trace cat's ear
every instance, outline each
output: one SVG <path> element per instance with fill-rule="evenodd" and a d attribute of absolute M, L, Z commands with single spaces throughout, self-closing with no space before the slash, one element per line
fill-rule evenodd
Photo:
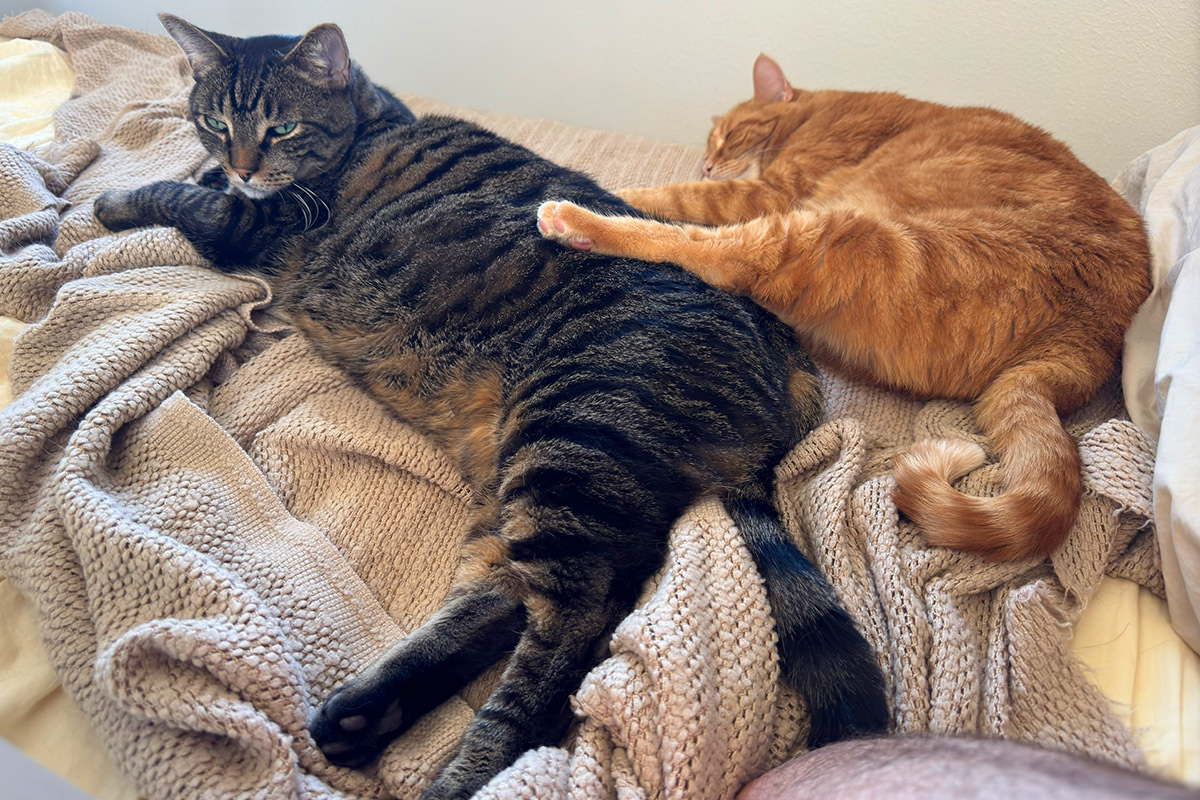
<path fill-rule="evenodd" d="M 214 35 L 195 26 L 178 17 L 163 12 L 159 17 L 160 21 L 169 34 L 181 48 L 187 57 L 195 75 L 199 75 L 208 68 L 229 59 L 228 53 L 214 40 Z"/>
<path fill-rule="evenodd" d="M 756 60 L 753 69 L 754 99 L 759 102 L 790 101 L 794 96 L 794 90 L 787 80 L 780 66 L 773 60 L 764 54 L 760 54 Z"/>
<path fill-rule="evenodd" d="M 290 53 L 285 58 L 305 72 L 312 83 L 323 88 L 341 89 L 347 86 L 350 80 L 351 70 L 346 41 L 339 27 L 331 22 L 317 26 L 309 31 Z"/>

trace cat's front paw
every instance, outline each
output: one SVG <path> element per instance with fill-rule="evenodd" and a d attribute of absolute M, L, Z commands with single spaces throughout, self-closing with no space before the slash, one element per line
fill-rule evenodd
<path fill-rule="evenodd" d="M 103 193 L 94 200 L 94 213 L 98 220 L 110 230 L 115 232 L 137 227 L 146 224 L 138 218 L 133 200 L 135 194 L 131 191 L 111 190 Z"/>
<path fill-rule="evenodd" d="M 565 201 L 546 201 L 539 206 L 537 214 L 538 228 L 544 238 L 562 243 L 578 250 L 591 250 L 594 244 L 593 240 L 578 229 L 586 223 L 591 214 L 575 204 Z"/>
<path fill-rule="evenodd" d="M 224 170 L 219 166 L 215 166 L 203 172 L 197 180 L 198 185 L 219 191 L 226 191 L 229 187 L 229 182 L 228 177 Z"/>
<path fill-rule="evenodd" d="M 399 700 L 393 699 L 389 702 L 362 681 L 352 681 L 332 694 L 310 720 L 309 731 L 315 742 L 332 764 L 353 768 L 362 768 L 374 761 L 392 740 L 414 721 L 407 718 Z"/>

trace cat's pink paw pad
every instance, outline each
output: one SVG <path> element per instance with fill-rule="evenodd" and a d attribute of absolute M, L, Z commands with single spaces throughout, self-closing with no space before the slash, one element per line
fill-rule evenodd
<path fill-rule="evenodd" d="M 565 244 L 577 250 L 590 250 L 593 245 L 592 241 L 574 231 L 563 217 L 563 211 L 568 213 L 579 208 L 570 203 L 562 201 L 546 201 L 539 206 L 537 214 L 539 232 L 545 238 Z"/>

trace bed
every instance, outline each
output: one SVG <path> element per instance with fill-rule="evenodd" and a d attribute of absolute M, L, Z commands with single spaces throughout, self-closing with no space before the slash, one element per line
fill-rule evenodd
<path fill-rule="evenodd" d="M 91 200 L 102 190 L 194 175 L 206 160 L 186 119 L 187 63 L 168 38 L 107 25 L 75 12 L 56 17 L 35 10 L 0 23 L 0 139 L 0 305 L 4 376 L 0 439 L 0 735 L 95 797 L 411 797 L 445 756 L 496 675 L 489 672 L 394 743 L 375 769 L 360 773 L 327 765 L 304 732 L 309 708 L 437 606 L 453 571 L 466 503 L 466 488 L 438 452 L 355 390 L 272 315 L 262 285 L 209 272 L 181 236 L 159 228 L 112 236 L 91 217 Z M 1188 645 L 1185 606 L 1195 598 L 1194 509 L 1187 479 L 1191 407 L 1187 339 L 1199 299 L 1173 266 L 1188 252 L 1188 225 L 1162 223 L 1158 209 L 1189 209 L 1193 228 L 1200 211 L 1167 197 L 1171 184 L 1197 184 L 1198 137 L 1187 132 L 1123 172 L 1117 183 L 1155 232 L 1157 294 L 1137 327 L 1139 349 L 1093 402 L 1067 421 L 1083 455 L 1086 492 L 1080 519 L 1062 551 L 1048 561 L 996 564 L 926 546 L 890 503 L 889 459 L 918 436 L 978 436 L 962 403 L 916 402 L 827 375 L 828 420 L 780 465 L 778 504 L 797 541 L 825 571 L 875 647 L 889 678 L 895 730 L 1016 737 L 1200 784 L 1200 658 Z M 745 782 L 792 755 L 806 728 L 804 705 L 779 682 L 768 611 L 753 565 L 719 504 L 704 500 L 676 523 L 667 564 L 613 638 L 611 652 L 572 698 L 579 722 L 568 742 L 528 753 L 481 792 L 481 797 L 731 797 Z M 691 178 L 701 159 L 694 148 L 561 124 L 453 108 L 426 97 L 404 95 L 415 112 L 465 115 L 614 188 Z M 996 468 L 985 466 L 963 480 L 972 493 L 998 490 Z M 1171 474 L 1164 475 L 1159 450 L 1173 445 Z"/>

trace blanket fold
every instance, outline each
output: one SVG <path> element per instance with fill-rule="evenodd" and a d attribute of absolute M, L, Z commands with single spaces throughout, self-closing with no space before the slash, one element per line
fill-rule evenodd
<path fill-rule="evenodd" d="M 36 602 L 47 652 L 68 691 L 99 731 L 112 759 L 146 797 L 413 798 L 446 756 L 492 682 L 494 670 L 423 720 L 364 773 L 330 766 L 308 738 L 305 722 L 315 705 L 438 607 L 454 571 L 468 503 L 468 490 L 440 452 L 365 396 L 273 317 L 262 284 L 211 272 L 177 232 L 153 228 L 113 236 L 94 220 L 90 203 L 102 190 L 194 174 L 206 159 L 185 116 L 187 64 L 167 38 L 103 25 L 83 15 L 31 12 L 0 23 L 0 35 L 50 41 L 68 52 L 80 77 L 76 95 L 57 112 L 58 143 L 44 159 L 0 145 L 0 312 L 33 323 L 17 340 L 11 365 L 15 399 L 0 415 L 0 570 Z M 991 564 L 966 554 L 928 548 L 891 502 L 890 458 L 923 435 L 979 437 L 966 404 L 914 401 L 827 375 L 828 420 L 780 464 L 777 501 L 787 526 L 861 624 L 890 678 L 895 730 L 1015 737 L 1135 766 L 1143 763 L 1138 747 L 1068 651 L 1069 628 L 1104 574 L 1123 574 L 1162 592 L 1149 522 L 1152 445 L 1125 417 L 1115 382 L 1068 422 L 1083 455 L 1086 493 L 1078 522 L 1063 550 L 1049 561 Z M 806 730 L 804 704 L 779 681 L 769 609 L 752 561 L 719 503 L 704 499 L 674 525 L 668 562 L 612 638 L 612 654 L 589 675 L 573 698 L 579 722 L 567 743 L 529 752 L 480 793 L 495 798 L 731 797 L 746 781 L 789 756 Z M 588 170 L 608 187 L 684 180 L 699 164 L 699 151 L 600 131 L 451 109 L 427 98 L 406 97 L 416 112 L 462 113 L 563 163 Z M 985 495 L 999 490 L 999 470 L 989 464 L 963 479 L 964 490 Z"/>

